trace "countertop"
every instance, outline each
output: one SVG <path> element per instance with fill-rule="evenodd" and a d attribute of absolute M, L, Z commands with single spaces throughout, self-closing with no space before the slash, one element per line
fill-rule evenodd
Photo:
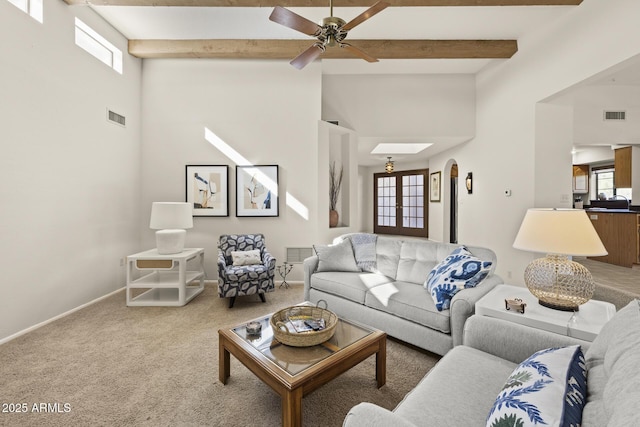
<path fill-rule="evenodd" d="M 584 210 L 588 213 L 617 213 L 636 214 L 640 214 L 640 212 L 638 211 L 627 209 L 617 209 L 597 208 L 587 208 Z"/>

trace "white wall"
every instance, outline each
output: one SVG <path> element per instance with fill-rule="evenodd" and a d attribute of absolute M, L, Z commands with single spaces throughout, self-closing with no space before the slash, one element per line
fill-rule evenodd
<path fill-rule="evenodd" d="M 308 247 L 319 242 L 318 224 L 322 222 L 328 227 L 328 199 L 319 211 L 319 198 L 328 198 L 327 193 L 318 194 L 318 155 L 326 153 L 328 175 L 328 151 L 328 147 L 320 147 L 318 143 L 321 96 L 321 71 L 319 63 L 310 64 L 302 73 L 281 61 L 251 61 L 178 59 L 174 60 L 145 60 L 143 70 L 142 194 L 140 199 L 142 214 L 140 222 L 145 247 L 154 247 L 153 231 L 148 229 L 148 217 L 152 201 L 185 201 L 185 165 L 229 165 L 230 217 L 194 217 L 194 228 L 187 231 L 187 246 L 205 248 L 205 268 L 209 279 L 217 279 L 217 242 L 221 234 L 236 233 L 264 233 L 269 251 L 276 257 L 278 265 L 284 261 L 285 247 Z M 255 218 L 236 217 L 235 162 L 204 139 L 205 126 L 213 132 L 251 163 L 258 165 L 279 165 L 280 217 Z M 309 211 L 307 219 L 287 205 L 285 195 L 288 191 Z M 302 279 L 302 265 L 297 265 L 287 279 L 298 280 Z"/>
<path fill-rule="evenodd" d="M 329 75 L 323 76 L 322 118 L 326 120 L 338 120 L 342 126 L 355 130 L 359 137 L 415 137 L 428 142 L 429 137 L 451 137 L 459 140 L 473 137 L 475 128 L 475 83 L 472 75 L 462 74 L 458 75 Z"/>
<path fill-rule="evenodd" d="M 74 44 L 74 19 L 76 15 L 126 53 L 127 41 L 88 8 L 68 6 L 62 1 L 45 1 L 43 25 L 8 2 L 0 0 L 0 124 L 2 129 L 0 171 L 2 208 L 0 212 L 0 273 L 0 341 L 35 325 L 73 309 L 119 288 L 124 285 L 124 267 L 120 266 L 121 258 L 139 248 L 139 218 L 140 61 L 125 54 L 123 76 L 117 73 Z M 107 106 L 127 117 L 127 128 L 108 123 L 106 119 Z"/>
<path fill-rule="evenodd" d="M 640 16 L 640 2 L 633 0 L 600 1 L 596 0 L 585 0 L 581 5 L 529 37 L 519 40 L 519 51 L 513 58 L 479 73 L 477 80 L 477 118 L 476 137 L 469 143 L 437 156 L 430 160 L 432 170 L 440 169 L 450 158 L 455 158 L 462 172 L 472 171 L 474 175 L 473 195 L 467 195 L 460 181 L 459 212 L 459 242 L 490 247 L 498 254 L 497 272 L 508 282 L 522 284 L 524 268 L 535 255 L 513 249 L 512 244 L 526 209 L 537 206 L 538 201 L 559 206 L 564 194 L 571 194 L 570 179 L 565 179 L 571 168 L 571 159 L 565 144 L 550 145 L 543 139 L 552 137 L 553 132 L 549 127 L 542 133 L 545 121 L 538 123 L 537 103 L 639 53 L 640 28 L 635 17 Z M 503 192 L 506 186 L 512 190 L 512 197 L 504 197 Z M 558 132 L 568 134 L 565 126 L 558 126 Z M 537 173 L 551 174 L 538 180 Z"/>
<path fill-rule="evenodd" d="M 640 143 L 640 93 L 640 86 L 618 85 L 612 83 L 606 85 L 588 86 L 578 89 L 572 97 L 573 101 L 575 118 L 574 127 L 575 131 L 574 144 L 609 144 L 614 145 L 619 144 Z M 626 121 L 604 121 L 603 116 L 604 109 L 615 111 L 626 110 Z M 594 99 L 599 101 L 594 103 Z"/>

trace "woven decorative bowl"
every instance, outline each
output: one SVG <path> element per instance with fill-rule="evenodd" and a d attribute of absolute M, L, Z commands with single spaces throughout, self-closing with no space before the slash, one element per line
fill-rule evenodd
<path fill-rule="evenodd" d="M 275 338 L 281 343 L 289 346 L 298 347 L 306 347 L 318 345 L 328 340 L 334 335 L 338 322 L 338 318 L 336 314 L 326 309 L 326 301 L 320 300 L 317 306 L 294 306 L 283 309 L 273 314 L 270 320 L 271 327 Z M 317 320 L 324 319 L 325 325 L 324 329 L 317 331 L 313 330 L 300 332 L 293 331 L 290 322 L 293 320 Z M 318 307 L 322 301 L 325 303 L 325 308 Z"/>

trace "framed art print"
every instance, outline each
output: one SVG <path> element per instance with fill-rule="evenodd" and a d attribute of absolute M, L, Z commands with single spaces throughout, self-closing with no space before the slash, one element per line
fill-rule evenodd
<path fill-rule="evenodd" d="M 439 171 L 430 174 L 430 202 L 440 202 L 441 196 L 440 198 L 441 184 L 441 172 Z"/>
<path fill-rule="evenodd" d="M 236 217 L 275 217 L 279 216 L 278 177 L 278 165 L 269 165 L 257 166 L 236 166 Z"/>
<path fill-rule="evenodd" d="M 193 216 L 218 217 L 225 217 L 229 216 L 229 198 L 228 169 L 228 165 L 186 165 L 186 202 L 193 204 Z"/>

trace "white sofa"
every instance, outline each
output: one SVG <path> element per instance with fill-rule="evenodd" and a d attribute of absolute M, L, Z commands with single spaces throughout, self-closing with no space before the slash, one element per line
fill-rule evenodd
<path fill-rule="evenodd" d="M 436 242 L 423 239 L 377 235 L 375 245 L 375 272 L 356 271 L 318 271 L 320 258 L 316 255 L 304 260 L 304 299 L 315 303 L 325 299 L 329 309 L 338 315 L 385 331 L 388 335 L 440 355 L 444 355 L 453 347 L 462 343 L 462 334 L 465 321 L 474 313 L 475 302 L 498 284 L 502 283 L 502 279 L 493 273 L 496 265 L 496 256 L 492 250 L 480 247 L 466 246 L 475 257 L 492 262 L 488 276 L 475 287 L 459 291 L 453 298 L 449 309 L 438 311 L 432 298 L 423 285 L 431 270 L 454 250 L 462 245 Z M 363 233 L 351 233 L 336 238 L 333 243 L 337 245 L 352 237 Z"/>
<path fill-rule="evenodd" d="M 498 319 L 475 315 L 466 321 L 464 344 L 456 347 L 443 357 L 393 411 L 368 403 L 361 403 L 352 408 L 344 420 L 344 427 L 360 427 L 393 426 L 398 427 L 437 426 L 475 427 L 500 424 L 488 423 L 487 418 L 498 396 L 511 392 L 512 380 L 526 360 L 536 352 L 553 347 L 564 347 L 579 344 L 584 355 L 579 364 L 582 371 L 586 371 L 586 392 L 564 394 L 570 388 L 546 395 L 547 403 L 536 408 L 545 422 L 536 425 L 562 425 L 550 414 L 549 405 L 562 405 L 570 400 L 573 407 L 580 411 L 581 421 L 577 423 L 583 427 L 623 427 L 640 426 L 640 412 L 636 409 L 640 398 L 640 308 L 639 300 L 633 300 L 616 314 L 603 328 L 595 340 L 591 343 Z M 571 376 L 563 375 L 564 384 L 571 384 Z M 513 408 L 503 405 L 503 412 L 516 412 Z M 532 393 L 538 395 L 548 392 L 550 388 Z M 517 397 L 526 403 L 526 396 L 522 394 Z M 524 417 L 525 423 L 517 425 L 533 425 Z"/>

